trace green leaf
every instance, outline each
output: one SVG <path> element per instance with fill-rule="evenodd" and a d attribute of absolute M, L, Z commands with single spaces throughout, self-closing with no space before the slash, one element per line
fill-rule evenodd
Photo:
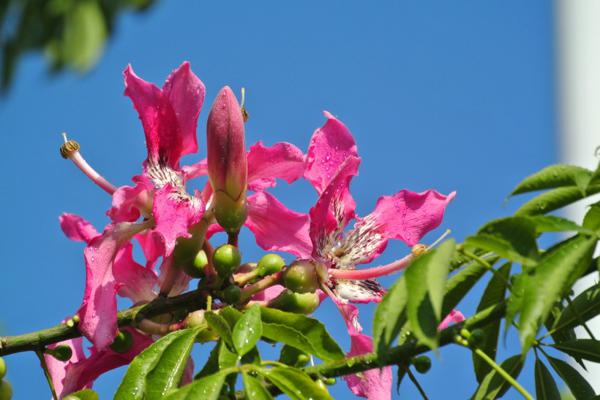
<path fill-rule="evenodd" d="M 78 1 L 73 3 L 73 7 L 66 15 L 61 47 L 61 57 L 64 62 L 73 68 L 80 71 L 85 71 L 95 64 L 101 53 L 104 41 L 106 37 L 106 28 L 102 11 L 97 1 Z"/>
<path fill-rule="evenodd" d="M 552 367 L 557 373 L 569 388 L 571 392 L 575 397 L 577 399 L 591 399 L 595 394 L 594 390 L 586 380 L 579 374 L 580 373 L 567 363 L 559 359 L 547 356 L 548 361 Z"/>
<path fill-rule="evenodd" d="M 477 312 L 483 311 L 489 307 L 500 303 L 504 300 L 511 268 L 511 263 L 506 263 L 491 278 L 483 294 L 480 302 L 477 308 Z M 500 319 L 487 325 L 482 328 L 483 334 L 483 341 L 477 346 L 495 361 L 496 356 L 500 325 Z M 476 376 L 478 382 L 481 383 L 485 377 L 490 372 L 491 367 L 476 354 L 472 353 L 474 368 Z"/>
<path fill-rule="evenodd" d="M 230 373 L 230 371 L 223 371 L 215 374 L 203 377 L 169 394 L 164 400 L 195 400 L 199 399 L 206 400 L 218 400 L 219 397 L 226 378 Z"/>
<path fill-rule="evenodd" d="M 306 353 L 314 355 L 325 361 L 332 361 L 344 358 L 344 353 L 339 346 L 328 333 L 324 325 L 317 320 L 303 315 L 267 308 L 262 308 L 261 313 L 263 324 L 263 332 L 262 336 L 268 339 L 280 342 L 296 348 Z"/>
<path fill-rule="evenodd" d="M 245 390 L 246 397 L 250 400 L 272 400 L 273 398 L 264 385 L 261 381 L 257 379 L 246 373 L 242 373 Z"/>
<path fill-rule="evenodd" d="M 262 327 L 260 306 L 258 304 L 254 304 L 245 312 L 242 315 L 233 328 L 232 339 L 234 346 L 240 356 L 244 355 L 254 347 L 262 335 Z"/>
<path fill-rule="evenodd" d="M 442 315 L 446 315 L 460 303 L 460 302 L 479 280 L 488 270 L 484 265 L 474 261 L 455 274 L 448 278 L 446 285 L 443 305 L 442 310 Z M 485 260 L 492 266 L 499 258 L 495 257 L 492 259 Z"/>
<path fill-rule="evenodd" d="M 570 329 L 576 327 L 600 314 L 600 284 L 596 284 L 582 292 L 565 307 L 551 328 L 558 331 Z"/>
<path fill-rule="evenodd" d="M 511 195 L 515 195 L 528 192 L 568 186 L 577 186 L 583 193 L 590 180 L 592 173 L 588 170 L 579 166 L 567 165 L 554 165 L 545 168 L 538 172 L 526 178 L 512 191 Z"/>
<path fill-rule="evenodd" d="M 316 383 L 305 373 L 297 369 L 289 367 L 276 367 L 268 370 L 264 369 L 257 371 L 293 400 L 333 400 L 326 389 Z"/>
<path fill-rule="evenodd" d="M 525 273 L 515 275 L 511 276 L 511 281 L 512 285 L 509 297 L 508 296 L 505 320 L 504 336 L 505 338 L 516 317 L 520 312 L 522 308 L 525 289 L 527 285 L 526 283 L 530 276 Z"/>
<path fill-rule="evenodd" d="M 561 243 L 546 253 L 534 271 L 534 275 L 527 282 L 524 294 L 519 326 L 521 341 L 524 353 L 528 350 L 535 339 L 539 326 L 546 320 L 555 302 L 559 301 L 586 269 L 591 259 L 597 239 L 578 235 Z"/>
<path fill-rule="evenodd" d="M 503 258 L 528 266 L 535 265 L 539 257 L 536 241 L 536 226 L 530 219 L 521 217 L 510 217 L 492 221 L 483 226 L 478 232 L 477 235 L 468 237 L 465 241 L 465 245 L 475 247 L 484 250 L 493 252 Z"/>
<path fill-rule="evenodd" d="M 574 222 L 564 218 L 552 215 L 534 215 L 536 216 L 526 217 L 533 222 L 535 226 L 536 232 L 538 234 L 546 232 L 574 232 L 591 233 L 590 229 L 586 229 L 580 226 Z"/>
<path fill-rule="evenodd" d="M 537 400 L 561 400 L 561 396 L 557 386 L 551 374 L 545 365 L 538 359 L 536 359 L 535 366 L 535 376 L 536 394 Z"/>
<path fill-rule="evenodd" d="M 299 350 L 294 347 L 288 345 L 284 345 L 281 350 L 279 360 L 279 362 L 283 363 L 290 366 L 297 367 L 301 367 L 305 366 L 308 362 L 308 355 L 305 353 Z"/>
<path fill-rule="evenodd" d="M 500 398 L 511 386 L 499 373 L 492 369 L 485 377 L 473 396 L 473 400 L 492 400 Z M 524 361 L 520 355 L 515 355 L 505 360 L 500 366 L 503 369 L 511 376 L 516 379 L 520 373 Z"/>
<path fill-rule="evenodd" d="M 448 240 L 436 249 L 426 253 L 416 259 L 407 269 L 405 274 L 407 293 L 407 317 L 416 338 L 429 347 L 433 349 L 437 348 L 438 334 L 437 328 L 441 319 L 444 291 L 450 263 L 455 250 L 455 244 L 453 240 Z"/>
<path fill-rule="evenodd" d="M 600 342 L 592 339 L 579 339 L 561 343 L 556 343 L 551 346 L 575 358 L 580 358 L 597 363 L 600 363 Z"/>
<path fill-rule="evenodd" d="M 127 400 L 138 399 L 156 399 L 163 398 L 165 393 L 172 389 L 179 383 L 189 356 L 195 338 L 199 329 L 192 328 L 173 332 L 163 337 L 154 343 L 137 356 L 131 363 L 114 398 Z"/>
<path fill-rule="evenodd" d="M 99 400 L 99 395 L 94 391 L 90 389 L 83 389 L 85 390 L 78 391 L 70 394 L 63 399 L 65 400 Z"/>
<path fill-rule="evenodd" d="M 600 201 L 591 205 L 584 218 L 583 227 L 595 232 L 600 229 Z"/>
<path fill-rule="evenodd" d="M 532 215 L 545 214 L 563 207 L 582 199 L 587 196 L 600 192 L 600 185 L 594 185 L 587 188 L 586 194 L 583 194 L 579 188 L 575 187 L 564 187 L 551 190 L 533 198 L 520 207 L 515 214 L 520 216 L 527 215 Z"/>
<path fill-rule="evenodd" d="M 393 342 L 398 335 L 402 326 L 406 320 L 405 312 L 407 301 L 407 295 L 405 277 L 401 276 L 394 284 L 384 296 L 382 300 L 378 305 L 375 311 L 373 327 L 373 338 L 374 342 L 373 347 L 379 351 L 384 351 L 391 346 Z"/>
<path fill-rule="evenodd" d="M 234 349 L 232 338 L 232 334 L 230 326 L 227 320 L 222 317 L 222 316 L 211 311 L 207 311 L 204 315 L 208 323 L 215 332 L 230 346 Z"/>

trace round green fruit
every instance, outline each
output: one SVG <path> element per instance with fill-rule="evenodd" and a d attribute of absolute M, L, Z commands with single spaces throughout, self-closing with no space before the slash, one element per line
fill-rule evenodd
<path fill-rule="evenodd" d="M 2 379 L 6 374 L 7 370 L 6 363 L 4 359 L 0 357 L 0 379 Z"/>
<path fill-rule="evenodd" d="M 305 314 L 310 314 L 319 306 L 319 297 L 317 293 L 297 293 L 287 289 L 283 291 L 274 299 L 269 303 L 269 307 L 275 308 L 284 311 Z"/>
<path fill-rule="evenodd" d="M 114 351 L 118 353 L 125 353 L 130 350 L 133 344 L 133 338 L 130 332 L 126 331 L 119 331 L 110 347 Z"/>
<path fill-rule="evenodd" d="M 240 301 L 241 295 L 241 290 L 238 286 L 232 285 L 228 287 L 223 291 L 223 299 L 229 304 L 235 304 Z"/>
<path fill-rule="evenodd" d="M 209 264 L 207 255 L 204 250 L 200 250 L 195 256 L 192 262 L 187 262 L 182 265 L 184 272 L 190 276 L 194 278 L 200 278 L 204 277 L 204 270 Z"/>
<path fill-rule="evenodd" d="M 280 271 L 284 268 L 285 264 L 285 260 L 280 256 L 276 254 L 267 254 L 258 261 L 257 267 L 257 272 L 258 276 L 264 276 L 268 275 L 273 274 Z"/>
<path fill-rule="evenodd" d="M 200 328 L 197 336 L 196 341 L 200 343 L 203 343 L 215 340 L 219 337 L 212 331 L 209 325 L 204 316 L 205 312 L 204 310 L 198 310 L 188 314 L 185 320 L 185 326 L 190 327 Z"/>
<path fill-rule="evenodd" d="M 294 292 L 303 293 L 315 292 L 319 285 L 319 281 L 315 266 L 313 263 L 307 260 L 299 260 L 291 264 L 283 273 L 283 282 L 284 286 Z"/>
<path fill-rule="evenodd" d="M 70 346 L 64 345 L 59 345 L 51 349 L 46 349 L 46 353 L 50 355 L 56 359 L 60 361 L 67 361 L 71 359 L 72 355 L 72 350 Z"/>
<path fill-rule="evenodd" d="M 428 372 L 431 367 L 431 360 L 429 357 L 425 356 L 418 356 L 420 357 L 415 357 L 412 361 L 413 364 L 415 368 L 419 373 L 423 374 L 427 372 Z"/>
<path fill-rule="evenodd" d="M 223 277 L 229 276 L 236 269 L 240 266 L 241 262 L 241 254 L 236 246 L 226 244 L 221 246 L 216 249 L 213 255 L 213 263 L 215 268 L 219 274 Z"/>
<path fill-rule="evenodd" d="M 4 380 L 0 380 L 0 400 L 11 400 L 12 398 L 13 392 L 12 387 L 8 381 Z"/>

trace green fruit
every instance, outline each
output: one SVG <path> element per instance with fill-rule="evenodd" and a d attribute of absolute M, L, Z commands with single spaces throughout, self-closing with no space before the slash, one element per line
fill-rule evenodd
<path fill-rule="evenodd" d="M 130 350 L 133 344 L 133 338 L 130 332 L 126 331 L 119 331 L 110 347 L 114 351 L 118 353 L 125 353 Z"/>
<path fill-rule="evenodd" d="M 336 379 L 334 378 L 325 378 L 324 381 L 326 385 L 334 385 L 336 383 Z"/>
<path fill-rule="evenodd" d="M 229 304 L 235 304 L 240 301 L 241 295 L 241 290 L 238 286 L 232 285 L 228 287 L 223 291 L 223 299 Z"/>
<path fill-rule="evenodd" d="M 71 359 L 72 354 L 72 350 L 70 346 L 64 345 L 60 345 L 53 348 L 49 348 L 44 352 L 50 355 L 56 359 L 60 361 L 67 361 Z"/>
<path fill-rule="evenodd" d="M 276 254 L 265 254 L 259 261 L 257 265 L 257 272 L 258 276 L 264 276 L 272 274 L 281 271 L 285 265 L 285 260 L 280 256 Z"/>
<path fill-rule="evenodd" d="M 200 278 L 204 277 L 204 268 L 208 266 L 209 262 L 208 263 L 208 258 L 204 250 L 200 250 L 195 256 L 192 262 L 186 261 L 182 266 L 185 273 L 194 278 Z"/>
<path fill-rule="evenodd" d="M 303 367 L 309 363 L 310 359 L 310 358 L 308 355 L 304 354 L 299 354 L 296 361 L 296 367 Z"/>
<path fill-rule="evenodd" d="M 480 329 L 474 329 L 470 334 L 467 339 L 470 346 L 475 347 L 477 347 L 481 345 L 485 339 L 485 333 Z"/>
<path fill-rule="evenodd" d="M 2 379 L 6 374 L 7 370 L 6 363 L 4 359 L 0 357 L 0 379 Z"/>
<path fill-rule="evenodd" d="M 240 266 L 241 262 L 241 254 L 238 249 L 238 248 L 232 245 L 227 244 L 221 246 L 216 249 L 213 255 L 213 262 L 214 266 L 217 271 L 222 277 L 226 277 L 230 275 L 236 269 Z"/>
<path fill-rule="evenodd" d="M 418 356 L 420 357 L 415 357 L 412 361 L 413 364 L 415 368 L 419 373 L 423 374 L 427 372 L 428 372 L 431 367 L 431 360 L 429 357 L 425 356 Z"/>
<path fill-rule="evenodd" d="M 319 285 L 319 281 L 315 266 L 313 263 L 307 260 L 299 260 L 291 264 L 283 273 L 283 280 L 284 286 L 294 292 L 302 293 L 315 292 Z"/>
<path fill-rule="evenodd" d="M 204 316 L 205 312 L 204 310 L 199 310 L 189 313 L 185 320 L 185 325 L 188 327 L 193 327 L 200 328 L 196 340 L 197 342 L 202 343 L 218 339 L 218 337 L 212 330 L 206 320 Z"/>
<path fill-rule="evenodd" d="M 12 398 L 13 392 L 12 387 L 8 381 L 4 380 L 0 380 L 0 400 L 11 400 Z"/>
<path fill-rule="evenodd" d="M 305 314 L 310 314 L 319 306 L 319 297 L 317 293 L 295 293 L 288 289 L 287 289 L 282 292 L 274 299 L 269 303 L 269 307 L 275 308 L 284 311 Z"/>

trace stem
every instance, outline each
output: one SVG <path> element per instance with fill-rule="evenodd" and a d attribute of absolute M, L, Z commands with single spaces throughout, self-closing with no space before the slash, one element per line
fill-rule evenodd
<path fill-rule="evenodd" d="M 54 400 L 58 400 L 58 397 L 51 377 L 49 373 L 48 367 L 46 363 L 44 355 L 42 350 L 38 349 L 35 352 L 37 356 L 40 361 L 44 374 L 49 386 L 51 391 L 52 397 Z"/>
<path fill-rule="evenodd" d="M 500 366 L 490 357 L 484 352 L 480 349 L 474 347 L 473 352 L 476 354 L 482 359 L 493 369 L 499 374 L 521 394 L 525 399 L 529 400 L 533 400 L 533 396 L 525 389 L 505 370 Z"/>
<path fill-rule="evenodd" d="M 493 268 L 493 266 L 481 257 L 467 250 L 461 249 L 460 251 L 462 254 L 478 263 L 487 269 L 495 275 L 497 276 L 498 272 L 497 270 Z M 501 278 L 506 284 L 509 289 L 512 287 L 511 282 L 502 276 L 501 277 Z"/>
<path fill-rule="evenodd" d="M 410 380 L 415 386 L 421 395 L 424 400 L 429 400 L 424 390 L 417 380 L 416 378 L 410 369 L 411 368 L 407 368 L 406 370 Z"/>
<path fill-rule="evenodd" d="M 282 274 L 283 273 L 280 272 L 267 276 L 264 278 L 253 284 L 248 286 L 241 290 L 241 294 L 240 303 L 247 301 L 251 296 L 263 290 L 280 282 Z"/>
<path fill-rule="evenodd" d="M 118 324 L 120 327 L 133 325 L 146 318 L 149 318 L 176 310 L 188 310 L 189 312 L 204 308 L 206 304 L 205 298 L 200 290 L 195 290 L 175 297 L 163 298 L 158 298 L 149 303 L 127 309 L 118 313 Z M 50 328 L 35 332 L 13 336 L 0 337 L 0 356 L 12 354 L 25 351 L 36 351 L 47 345 L 82 336 L 76 326 L 70 327 L 64 323 Z"/>
<path fill-rule="evenodd" d="M 389 264 L 381 266 L 365 269 L 352 270 L 334 269 L 333 268 L 328 271 L 330 276 L 337 279 L 344 279 L 361 280 L 375 278 L 391 274 L 408 266 L 413 259 L 413 255 L 410 254 Z"/>

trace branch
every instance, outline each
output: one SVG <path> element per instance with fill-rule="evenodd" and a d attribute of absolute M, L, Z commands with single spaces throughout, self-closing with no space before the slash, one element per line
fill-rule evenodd
<path fill-rule="evenodd" d="M 134 325 L 144 319 L 175 311 L 186 310 L 189 312 L 204 308 L 206 304 L 205 295 L 199 290 L 194 290 L 178 296 L 172 297 L 160 297 L 146 304 L 130 308 L 118 313 L 118 327 Z M 82 336 L 81 332 L 77 328 L 77 326 L 69 326 L 65 324 L 61 324 L 54 327 L 30 333 L 13 336 L 0 337 L 0 356 L 26 351 L 36 351 L 47 345 Z"/>

